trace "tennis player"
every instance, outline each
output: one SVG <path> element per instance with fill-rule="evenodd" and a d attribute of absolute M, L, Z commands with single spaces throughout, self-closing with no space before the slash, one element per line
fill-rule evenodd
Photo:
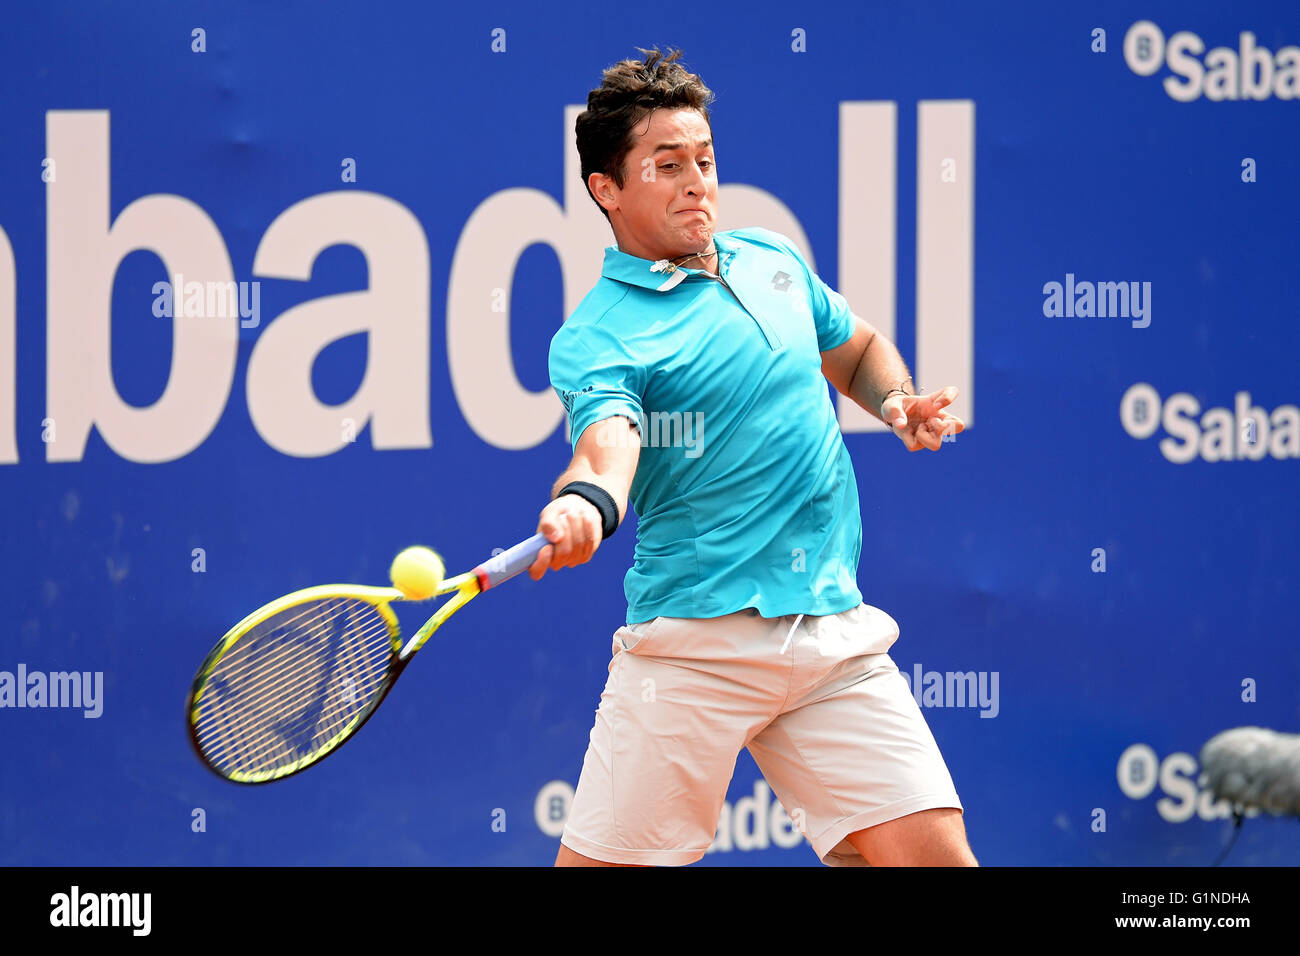
<path fill-rule="evenodd" d="M 575 126 L 584 182 L 612 227 L 617 245 L 606 248 L 600 279 L 551 341 L 550 378 L 566 409 L 574 453 L 537 525 L 550 542 L 529 570 L 532 576 L 585 563 L 625 517 L 629 499 L 639 518 L 634 565 L 626 574 L 627 624 L 614 632 L 609 673 L 556 861 L 556 865 L 681 865 L 699 860 L 712 842 L 740 748 L 747 746 L 769 785 L 823 863 L 831 865 L 977 865 L 965 837 L 962 806 L 938 747 L 905 681 L 887 652 L 900 632 L 890 614 L 864 603 L 856 581 L 862 539 L 857 484 L 826 382 L 889 424 L 908 450 L 940 450 L 943 434 L 961 432 L 965 423 L 945 410 L 957 389 L 916 396 L 898 350 L 817 277 L 788 238 L 758 227 L 716 233 L 718 185 L 708 107 L 714 94 L 678 62 L 681 52 L 652 50 L 607 69 Z"/>

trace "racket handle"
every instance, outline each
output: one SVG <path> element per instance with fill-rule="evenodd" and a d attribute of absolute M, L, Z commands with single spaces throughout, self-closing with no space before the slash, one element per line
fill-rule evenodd
<path fill-rule="evenodd" d="M 539 533 L 499 554 L 495 555 L 474 569 L 481 591 L 485 591 L 506 581 L 527 569 L 533 562 L 544 546 L 549 543 L 544 534 Z"/>

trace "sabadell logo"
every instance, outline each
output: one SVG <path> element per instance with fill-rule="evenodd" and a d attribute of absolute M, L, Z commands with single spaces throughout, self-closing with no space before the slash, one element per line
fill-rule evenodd
<path fill-rule="evenodd" d="M 1163 87 L 1168 96 L 1179 102 L 1190 102 L 1203 97 L 1212 101 L 1264 100 L 1271 98 L 1290 100 L 1300 97 L 1300 46 L 1286 45 L 1274 52 L 1258 44 L 1254 32 L 1240 31 L 1236 48 L 1221 46 L 1206 51 L 1206 42 L 1194 32 L 1180 31 L 1167 38 L 1155 23 L 1144 19 L 1131 25 L 1124 37 L 1123 57 L 1131 71 L 1140 76 L 1152 76 L 1166 66 L 1170 74 L 1163 79 Z"/>

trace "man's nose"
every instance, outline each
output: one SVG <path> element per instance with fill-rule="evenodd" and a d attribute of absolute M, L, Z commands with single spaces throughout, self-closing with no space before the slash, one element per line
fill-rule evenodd
<path fill-rule="evenodd" d="M 697 164 L 691 164 L 690 168 L 693 172 L 693 175 L 687 176 L 684 184 L 684 188 L 687 193 L 694 196 L 702 196 L 706 194 L 707 190 L 707 182 L 703 172 Z"/>

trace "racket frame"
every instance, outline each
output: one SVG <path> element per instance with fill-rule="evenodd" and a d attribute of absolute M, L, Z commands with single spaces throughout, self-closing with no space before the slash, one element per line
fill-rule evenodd
<path fill-rule="evenodd" d="M 404 646 L 401 641 L 400 625 L 390 605 L 394 601 L 414 601 L 397 588 L 343 584 L 315 586 L 289 593 L 253 611 L 226 632 L 209 653 L 195 675 L 186 702 L 187 725 L 192 746 L 204 766 L 224 780 L 247 785 L 262 784 L 284 779 L 315 765 L 356 734 L 384 700 L 413 656 L 454 613 L 482 592 L 522 572 L 548 542 L 540 532 L 498 556 L 494 556 L 471 571 L 444 580 L 435 593 L 425 600 L 455 592 L 417 631 Z M 355 715 L 324 747 L 274 771 L 223 773 L 207 759 L 200 744 L 196 724 L 206 682 L 221 658 L 256 626 L 283 611 L 309 602 L 334 598 L 360 600 L 377 609 L 388 629 L 391 653 L 381 687 L 372 694 L 370 703 Z"/>
<path fill-rule="evenodd" d="M 346 584 L 314 586 L 287 594 L 250 613 L 227 632 L 208 654 L 195 675 L 186 702 L 187 723 L 191 744 L 205 767 L 224 780 L 249 785 L 270 783 L 297 774 L 322 760 L 357 733 L 384 700 L 412 657 L 449 617 L 480 592 L 479 580 L 473 571 L 444 581 L 438 591 L 427 600 L 455 591 L 455 596 L 439 608 L 403 646 L 400 625 L 390 603 L 410 600 L 400 589 Z M 370 702 L 347 722 L 322 748 L 276 770 L 251 772 L 219 770 L 206 756 L 199 738 L 197 724 L 207 680 L 225 654 L 258 625 L 286 610 L 312 602 L 330 599 L 360 600 L 375 608 L 387 626 L 390 645 L 389 661 L 380 687 L 372 693 Z"/>

